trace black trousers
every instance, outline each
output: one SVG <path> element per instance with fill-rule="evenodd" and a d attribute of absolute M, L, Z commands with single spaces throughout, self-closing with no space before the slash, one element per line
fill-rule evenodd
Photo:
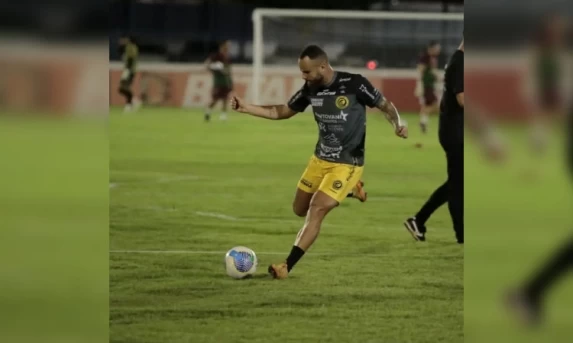
<path fill-rule="evenodd" d="M 456 237 L 459 243 L 463 243 L 464 239 L 463 202 L 463 190 L 464 182 L 463 167 L 464 163 L 463 128 L 461 121 L 444 120 L 440 117 L 440 143 L 445 153 L 447 161 L 447 178 L 445 182 L 435 190 L 428 200 L 416 215 L 416 219 L 419 224 L 423 225 L 438 208 L 447 203 Z"/>

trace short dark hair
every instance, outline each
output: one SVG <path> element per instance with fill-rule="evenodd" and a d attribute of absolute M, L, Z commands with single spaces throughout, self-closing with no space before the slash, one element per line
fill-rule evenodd
<path fill-rule="evenodd" d="M 323 59 L 328 60 L 328 58 L 326 52 L 321 48 L 317 45 L 309 45 L 304 48 L 299 57 L 301 59 L 307 57 L 312 60 L 319 59 Z"/>

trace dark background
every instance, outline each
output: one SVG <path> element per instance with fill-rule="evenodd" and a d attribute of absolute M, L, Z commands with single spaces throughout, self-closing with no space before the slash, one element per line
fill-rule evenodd
<path fill-rule="evenodd" d="M 463 12 L 463 1 L 374 1 L 370 0 L 346 1 L 259 0 L 255 1 L 236 1 L 224 0 L 214 1 L 192 0 L 125 0 L 110 2 L 110 60 L 118 60 L 121 56 L 116 42 L 122 34 L 130 34 L 137 39 L 142 60 L 151 60 L 177 62 L 202 62 L 208 53 L 215 49 L 219 41 L 230 39 L 238 48 L 233 60 L 239 63 L 252 63 L 252 46 L 253 26 L 251 18 L 252 11 L 257 7 L 328 9 L 445 12 Z M 356 62 L 341 61 L 347 65 L 360 64 L 369 59 L 381 59 L 381 65 L 391 67 L 411 67 L 420 51 L 428 41 L 419 35 L 425 28 L 421 28 L 416 32 L 412 32 L 408 42 L 399 41 L 396 37 L 377 38 L 371 37 L 372 29 L 355 29 L 358 34 L 338 35 L 333 42 L 354 42 L 357 47 L 347 46 L 346 51 L 352 51 L 355 56 L 346 56 Z M 462 23 L 448 23 L 436 22 L 442 34 L 441 42 L 445 47 L 445 52 L 452 49 L 459 43 Z M 269 56 L 270 61 L 265 62 L 273 63 L 282 58 L 292 58 L 293 50 L 301 48 L 299 43 L 289 46 L 282 40 L 274 56 Z M 405 30 L 394 27 L 387 31 L 396 32 Z M 349 25 L 364 24 L 355 21 Z M 397 23 L 403 26 L 410 23 Z M 281 31 L 279 26 L 276 31 Z"/>

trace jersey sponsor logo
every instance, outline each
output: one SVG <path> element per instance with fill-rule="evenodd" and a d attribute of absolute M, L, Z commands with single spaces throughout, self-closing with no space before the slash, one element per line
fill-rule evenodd
<path fill-rule="evenodd" d="M 344 96 L 338 96 L 335 101 L 335 103 L 336 107 L 340 109 L 344 109 L 348 107 L 349 105 L 349 101 L 348 97 Z"/>
<path fill-rule="evenodd" d="M 327 160 L 331 160 L 340 159 L 340 152 L 326 153 L 322 151 L 320 151 L 318 155 L 319 158 Z"/>
<path fill-rule="evenodd" d="M 340 145 L 340 142 L 334 133 L 331 133 L 331 134 L 324 137 L 323 140 L 330 145 Z"/>
<path fill-rule="evenodd" d="M 351 80 L 351 78 L 349 77 L 347 78 L 342 78 L 337 81 L 339 82 L 346 82 Z"/>
<path fill-rule="evenodd" d="M 327 125 L 327 128 L 329 132 L 344 132 L 344 126 L 335 124 L 331 125 Z"/>
<path fill-rule="evenodd" d="M 370 93 L 366 86 L 362 84 L 361 86 L 360 84 L 359 90 L 363 92 L 364 94 L 368 95 L 371 99 L 375 99 L 376 96 L 374 94 Z"/>
<path fill-rule="evenodd" d="M 341 121 L 342 121 L 346 122 L 347 120 L 348 113 L 343 113 L 345 112 L 341 111 L 340 114 L 323 114 L 315 112 L 314 114 L 316 118 L 323 122 L 328 123 L 337 123 Z"/>
<path fill-rule="evenodd" d="M 336 124 L 328 125 L 324 123 L 320 122 L 318 124 L 319 131 L 324 132 L 344 132 L 344 127 L 345 126 Z"/>
<path fill-rule="evenodd" d="M 327 146 L 320 142 L 319 149 L 320 147 L 319 154 L 318 154 L 320 158 L 329 159 L 340 159 L 340 153 L 342 152 L 343 148 L 342 146 L 338 146 L 334 147 Z"/>
<path fill-rule="evenodd" d="M 314 107 L 322 107 L 324 102 L 324 99 L 322 98 L 311 98 L 311 106 Z"/>
<path fill-rule="evenodd" d="M 335 95 L 336 93 L 336 91 L 323 90 L 323 91 L 317 93 L 317 96 L 326 95 Z"/>

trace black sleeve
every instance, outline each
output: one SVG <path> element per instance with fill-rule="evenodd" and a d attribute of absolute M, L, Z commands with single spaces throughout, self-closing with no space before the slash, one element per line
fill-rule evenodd
<path fill-rule="evenodd" d="M 355 81 L 356 92 L 357 100 L 361 103 L 371 108 L 376 107 L 382 98 L 382 93 L 369 82 L 366 78 L 361 75 L 359 75 Z"/>
<path fill-rule="evenodd" d="M 305 88 L 304 86 L 292 96 L 288 103 L 288 107 L 292 110 L 296 112 L 302 112 L 306 109 L 309 104 L 309 101 L 307 96 L 306 95 Z"/>
<path fill-rule="evenodd" d="M 454 94 L 464 93 L 464 60 L 463 55 L 459 55 L 456 65 L 454 78 L 453 83 L 453 87 L 452 89 Z"/>

